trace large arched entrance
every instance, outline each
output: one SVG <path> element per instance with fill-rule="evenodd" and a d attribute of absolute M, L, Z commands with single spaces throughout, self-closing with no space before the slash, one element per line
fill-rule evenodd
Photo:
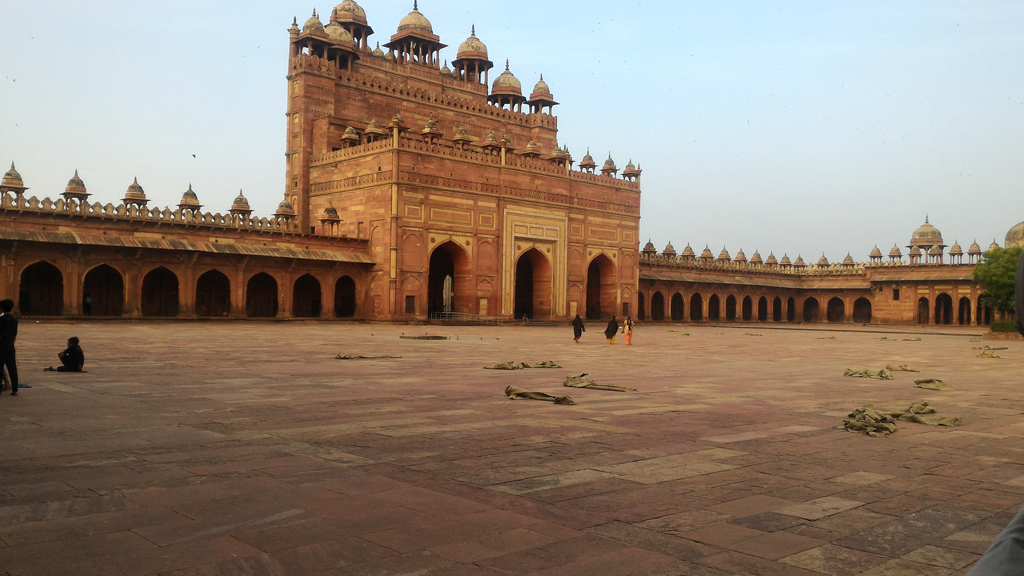
<path fill-rule="evenodd" d="M 787 302 L 786 318 L 788 322 L 795 322 L 796 318 L 796 306 L 794 298 L 790 297 Z"/>
<path fill-rule="evenodd" d="M 752 321 L 753 317 L 753 303 L 751 297 L 747 296 L 743 298 L 742 309 L 742 317 L 743 321 L 747 322 Z"/>
<path fill-rule="evenodd" d="M 694 322 L 699 322 L 703 320 L 703 298 L 701 294 L 696 293 L 691 297 L 690 308 L 690 320 Z"/>
<path fill-rule="evenodd" d="M 943 293 L 936 298 L 935 305 L 935 323 L 938 325 L 948 325 L 952 323 L 952 316 L 953 304 L 951 296 L 948 294 Z"/>
<path fill-rule="evenodd" d="M 867 324 L 872 321 L 872 303 L 866 298 L 861 297 L 854 302 L 853 319 L 855 323 Z"/>
<path fill-rule="evenodd" d="M 684 302 L 683 297 L 680 293 L 676 293 L 672 296 L 670 309 L 672 321 L 681 322 L 684 318 Z"/>
<path fill-rule="evenodd" d="M 642 321 L 646 319 L 645 295 L 641 292 L 637 292 L 637 318 Z"/>
<path fill-rule="evenodd" d="M 732 295 L 729 295 L 726 300 L 726 320 L 731 322 L 737 320 L 737 314 L 736 297 Z"/>
<path fill-rule="evenodd" d="M 609 318 L 616 314 L 616 302 L 615 267 L 612 261 L 603 254 L 599 254 L 591 263 L 588 268 L 586 292 L 587 296 L 586 309 L 587 319 Z"/>
<path fill-rule="evenodd" d="M 962 297 L 959 302 L 958 323 L 963 326 L 966 325 L 970 325 L 972 321 L 972 306 L 970 298 Z"/>
<path fill-rule="evenodd" d="M 661 321 L 665 319 L 665 306 L 664 297 L 661 292 L 655 292 L 651 298 L 651 319 L 654 321 Z"/>
<path fill-rule="evenodd" d="M 720 321 L 721 316 L 720 299 L 718 295 L 713 295 L 709 297 L 708 304 L 708 320 L 715 322 Z"/>
<path fill-rule="evenodd" d="M 356 296 L 356 286 L 354 280 L 348 276 L 344 276 L 336 282 L 335 293 L 335 316 L 339 318 L 350 318 L 355 316 L 357 311 Z"/>
<path fill-rule="evenodd" d="M 773 301 L 772 320 L 775 322 L 781 322 L 783 319 L 783 303 L 781 297 L 776 297 Z"/>
<path fill-rule="evenodd" d="M 761 297 L 758 302 L 758 321 L 762 322 L 766 322 L 768 319 L 768 302 L 766 297 Z"/>
<path fill-rule="evenodd" d="M 471 276 L 468 270 L 468 258 L 465 251 L 453 241 L 447 241 L 436 247 L 431 254 L 429 264 L 427 304 L 429 314 L 460 312 L 473 314 Z"/>
<path fill-rule="evenodd" d="M 928 325 L 930 321 L 930 313 L 929 300 L 925 297 L 921 297 L 918 302 L 918 324 Z"/>
<path fill-rule="evenodd" d="M 827 319 L 829 323 L 841 323 L 845 321 L 845 304 L 842 299 L 835 297 L 830 299 L 827 305 Z"/>
<path fill-rule="evenodd" d="M 550 315 L 551 305 L 551 267 L 546 257 L 537 248 L 532 248 L 520 256 L 516 266 L 515 289 L 515 318 L 520 319 L 526 317 L 531 319 L 544 318 Z"/>
<path fill-rule="evenodd" d="M 293 287 L 292 310 L 293 317 L 300 318 L 320 318 L 322 311 L 322 292 L 320 283 L 313 275 L 307 274 L 296 280 Z"/>
<path fill-rule="evenodd" d="M 811 297 L 806 299 L 804 303 L 804 309 L 803 318 L 804 322 L 818 322 L 820 314 L 820 304 L 816 298 Z"/>
<path fill-rule="evenodd" d="M 179 280 L 174 273 L 162 266 L 149 272 L 143 279 L 141 299 L 141 309 L 143 316 L 152 317 L 176 317 L 179 313 Z"/>
<path fill-rule="evenodd" d="M 262 272 L 250 278 L 247 284 L 246 295 L 246 313 L 249 318 L 271 318 L 276 317 L 278 310 L 278 288 L 277 281 L 269 274 Z"/>
<path fill-rule="evenodd" d="M 196 315 L 200 317 L 225 317 L 229 315 L 231 310 L 231 290 L 229 277 L 217 270 L 210 270 L 198 278 L 196 285 L 196 294 L 195 307 Z"/>
<path fill-rule="evenodd" d="M 115 269 L 109 265 L 103 264 L 92 269 L 86 274 L 83 284 L 83 313 L 98 316 L 122 316 L 124 304 L 124 283 L 122 275 Z M 91 302 L 89 309 L 85 309 L 84 304 L 86 296 Z"/>
<path fill-rule="evenodd" d="M 19 290 L 19 307 L 22 315 L 33 316 L 60 316 L 63 312 L 63 275 L 57 267 L 47 262 L 38 262 L 25 268 L 21 275 Z"/>

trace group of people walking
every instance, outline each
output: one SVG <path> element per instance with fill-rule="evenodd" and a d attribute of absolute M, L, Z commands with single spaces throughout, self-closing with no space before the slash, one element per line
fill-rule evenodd
<path fill-rule="evenodd" d="M 614 344 L 615 339 L 620 330 L 620 326 L 614 315 L 609 322 L 604 333 L 609 343 Z M 630 316 L 621 325 L 621 333 L 624 335 L 625 345 L 632 345 L 632 338 L 634 323 Z M 583 319 L 577 314 L 572 322 L 574 333 L 574 341 L 578 344 L 582 335 L 586 330 Z"/>

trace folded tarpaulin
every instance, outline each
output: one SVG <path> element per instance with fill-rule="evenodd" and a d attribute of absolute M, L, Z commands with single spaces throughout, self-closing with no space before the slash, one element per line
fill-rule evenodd
<path fill-rule="evenodd" d="M 574 405 L 576 404 L 571 397 L 565 396 L 554 396 L 540 392 L 529 391 L 512 386 L 508 386 L 505 390 L 505 394 L 511 399 L 528 399 L 553 402 L 553 403 L 563 405 Z"/>
<path fill-rule="evenodd" d="M 598 390 L 625 392 L 635 392 L 637 389 L 610 385 L 596 384 L 587 373 L 583 373 L 567 377 L 563 383 L 563 386 L 573 388 L 582 388 Z"/>

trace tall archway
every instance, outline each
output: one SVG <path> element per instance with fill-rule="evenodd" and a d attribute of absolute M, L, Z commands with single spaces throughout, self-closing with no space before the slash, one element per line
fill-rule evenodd
<path fill-rule="evenodd" d="M 637 292 L 637 318 L 642 321 L 646 319 L 645 295 L 641 292 Z"/>
<path fill-rule="evenodd" d="M 225 317 L 229 315 L 231 310 L 231 289 L 229 277 L 217 270 L 210 270 L 199 277 L 196 284 L 196 294 L 195 307 L 196 315 L 200 317 Z"/>
<path fill-rule="evenodd" d="M 952 316 L 953 304 L 951 296 L 949 294 L 943 293 L 936 298 L 935 305 L 935 323 L 938 325 L 948 325 L 952 323 Z"/>
<path fill-rule="evenodd" d="M 925 297 L 921 297 L 918 302 L 918 324 L 926 325 L 930 323 L 930 311 L 929 300 Z"/>
<path fill-rule="evenodd" d="M 777 297 L 773 299 L 772 312 L 772 320 L 775 322 L 781 322 L 783 319 L 783 303 L 781 297 Z"/>
<path fill-rule="evenodd" d="M 520 256 L 516 266 L 515 289 L 515 318 L 520 319 L 525 316 L 531 319 L 544 318 L 550 315 L 552 294 L 551 267 L 546 257 L 537 248 L 532 248 Z"/>
<path fill-rule="evenodd" d="M 990 325 L 992 320 L 992 309 L 984 301 L 984 295 L 978 297 L 976 311 L 975 315 L 979 326 L 983 326 Z"/>
<path fill-rule="evenodd" d="M 753 304 L 752 300 L 750 296 L 745 296 L 742 303 L 742 317 L 743 321 L 747 322 L 752 321 L 753 317 Z"/>
<path fill-rule="evenodd" d="M 336 282 L 335 291 L 335 316 L 338 318 L 350 318 L 355 316 L 357 311 L 356 292 L 356 286 L 354 280 L 348 276 L 343 276 Z"/>
<path fill-rule="evenodd" d="M 472 278 L 469 271 L 469 260 L 465 250 L 453 241 L 447 241 L 436 247 L 431 254 L 429 264 L 427 301 L 428 305 L 428 314 L 451 312 L 473 313 Z"/>
<path fill-rule="evenodd" d="M 803 318 L 804 322 L 818 322 L 820 314 L 820 305 L 817 299 L 813 297 L 805 299 Z"/>
<path fill-rule="evenodd" d="M 866 324 L 871 323 L 873 315 L 872 306 L 871 302 L 867 298 L 861 297 L 854 302 L 853 316 L 853 320 L 855 323 Z"/>
<path fill-rule="evenodd" d="M 24 269 L 21 275 L 19 290 L 19 307 L 22 315 L 33 316 L 58 316 L 63 314 L 63 299 L 64 295 L 62 274 L 57 267 L 45 261 L 41 261 L 31 265 Z"/>
<path fill-rule="evenodd" d="M 684 303 L 683 296 L 677 292 L 672 297 L 670 307 L 671 319 L 676 322 L 680 322 L 684 320 Z"/>
<path fill-rule="evenodd" d="M 691 297 L 690 306 L 690 320 L 694 322 L 699 322 L 703 320 L 703 298 L 701 294 L 696 293 Z"/>
<path fill-rule="evenodd" d="M 293 288 L 292 309 L 292 316 L 298 318 L 320 318 L 322 311 L 322 291 L 320 283 L 315 277 L 309 274 L 306 274 L 295 281 Z"/>
<path fill-rule="evenodd" d="M 719 295 L 713 295 L 709 297 L 708 304 L 708 320 L 715 322 L 720 321 L 721 315 L 721 307 Z"/>
<path fill-rule="evenodd" d="M 651 297 L 651 319 L 654 321 L 661 321 L 665 319 L 665 306 L 664 297 L 661 292 L 655 292 Z"/>
<path fill-rule="evenodd" d="M 796 305 L 794 297 L 790 297 L 787 302 L 786 318 L 788 322 L 795 322 L 796 318 Z"/>
<path fill-rule="evenodd" d="M 958 318 L 958 322 L 960 326 L 969 325 L 972 323 L 972 304 L 970 298 L 965 297 L 961 297 L 959 303 Z"/>
<path fill-rule="evenodd" d="M 835 297 L 830 299 L 827 305 L 827 321 L 830 323 L 841 323 L 845 321 L 845 304 L 841 298 Z"/>
<path fill-rule="evenodd" d="M 147 273 L 143 280 L 141 299 L 141 309 L 143 316 L 154 317 L 176 317 L 179 313 L 179 280 L 174 273 L 163 267 L 159 267 Z"/>
<path fill-rule="evenodd" d="M 736 297 L 733 295 L 729 295 L 726 300 L 726 320 L 730 322 L 737 320 L 737 306 Z"/>
<path fill-rule="evenodd" d="M 103 264 L 92 269 L 86 274 L 83 284 L 83 300 L 86 296 L 92 301 L 90 310 L 82 310 L 86 313 L 98 316 L 122 316 L 124 307 L 124 281 L 122 275 L 115 269 L 109 265 Z"/>
<path fill-rule="evenodd" d="M 605 254 L 599 254 L 589 265 L 588 270 L 586 291 L 587 297 L 586 307 L 587 319 L 593 319 L 607 318 L 616 315 L 616 302 L 615 265 Z"/>
<path fill-rule="evenodd" d="M 269 274 L 262 272 L 250 277 L 246 289 L 246 312 L 248 317 L 255 318 L 271 318 L 276 317 L 278 310 L 278 288 L 277 281 Z"/>
<path fill-rule="evenodd" d="M 762 296 L 758 302 L 758 321 L 762 322 L 766 322 L 768 319 L 768 303 L 767 298 Z"/>

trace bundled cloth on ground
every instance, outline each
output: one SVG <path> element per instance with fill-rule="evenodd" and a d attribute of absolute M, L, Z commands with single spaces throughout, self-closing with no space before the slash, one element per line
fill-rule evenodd
<path fill-rule="evenodd" d="M 584 373 L 567 377 L 563 383 L 563 387 L 578 388 L 582 388 L 598 390 L 625 392 L 634 392 L 637 390 L 633 388 L 610 385 L 597 384 L 588 374 Z"/>
<path fill-rule="evenodd" d="M 874 370 L 867 369 L 861 370 L 846 369 L 843 377 L 869 378 L 883 380 L 893 380 L 894 378 L 888 369 Z"/>
<path fill-rule="evenodd" d="M 373 359 L 400 359 L 400 356 L 384 355 L 379 355 L 367 356 L 363 355 L 347 354 L 342 353 L 337 355 L 335 359 L 340 360 L 350 360 Z"/>
<path fill-rule="evenodd" d="M 926 401 L 922 400 L 913 404 L 905 409 L 895 410 L 884 408 L 874 404 L 868 404 L 856 409 L 841 423 L 836 426 L 837 429 L 844 429 L 850 432 L 863 433 L 873 437 L 887 436 L 897 431 L 896 421 L 904 421 L 934 426 L 958 426 L 962 422 L 959 416 L 924 416 L 924 414 L 933 414 L 937 411 Z"/>
<path fill-rule="evenodd" d="M 527 363 L 529 362 L 521 362 L 510 361 L 508 362 L 499 362 L 486 365 L 483 369 L 494 370 L 509 370 L 532 369 L 554 369 L 561 368 L 561 366 L 552 361 L 546 361 Z"/>
<path fill-rule="evenodd" d="M 943 380 L 929 378 L 927 379 L 923 379 L 915 380 L 915 387 L 924 389 L 940 391 L 948 389 L 948 386 Z"/>
<path fill-rule="evenodd" d="M 561 405 L 574 405 L 576 404 L 571 397 L 565 396 L 554 396 L 540 392 L 529 391 L 512 386 L 508 386 L 505 390 L 505 394 L 511 399 L 526 399 L 546 401 Z"/>
<path fill-rule="evenodd" d="M 1002 357 L 997 354 L 991 350 L 984 350 L 977 356 L 980 358 L 986 358 L 997 359 Z"/>
<path fill-rule="evenodd" d="M 918 372 L 920 371 L 909 368 L 907 364 L 903 364 L 895 367 L 892 365 L 887 365 L 885 369 L 891 372 Z"/>

